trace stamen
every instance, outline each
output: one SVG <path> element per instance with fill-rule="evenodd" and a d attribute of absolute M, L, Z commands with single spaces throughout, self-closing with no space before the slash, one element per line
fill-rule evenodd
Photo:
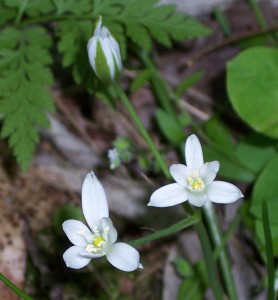
<path fill-rule="evenodd" d="M 205 186 L 205 185 L 202 180 L 200 176 L 199 178 L 199 171 L 195 170 L 192 172 L 192 176 L 188 176 L 187 179 L 188 184 L 187 188 L 191 190 L 192 191 L 200 191 L 204 190 Z"/>

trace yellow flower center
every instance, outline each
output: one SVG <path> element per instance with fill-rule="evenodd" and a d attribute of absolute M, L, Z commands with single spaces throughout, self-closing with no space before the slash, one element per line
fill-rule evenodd
<path fill-rule="evenodd" d="M 200 176 L 199 177 L 199 172 L 195 170 L 194 172 L 193 170 L 192 176 L 188 176 L 187 178 L 188 186 L 186 187 L 192 191 L 200 191 L 204 190 L 205 186 L 205 185 L 202 180 Z"/>
<path fill-rule="evenodd" d="M 93 245 L 98 248 L 100 248 L 102 245 L 106 243 L 102 237 L 103 236 L 97 236 L 93 239 L 92 244 Z"/>

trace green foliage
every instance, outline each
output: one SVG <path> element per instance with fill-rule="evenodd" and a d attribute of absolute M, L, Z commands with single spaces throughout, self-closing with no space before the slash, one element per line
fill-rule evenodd
<path fill-rule="evenodd" d="M 174 144 L 178 144 L 184 141 L 185 137 L 185 134 L 181 126 L 174 117 L 170 115 L 163 110 L 161 109 L 157 109 L 156 114 L 156 120 L 159 126 L 159 127 L 164 135 L 170 142 Z"/>
<path fill-rule="evenodd" d="M 54 109 L 53 101 L 47 88 L 53 83 L 52 74 L 48 67 L 52 62 L 50 47 L 55 57 L 55 62 L 59 67 L 59 58 L 51 44 L 50 33 L 53 39 L 57 39 L 58 51 L 61 55 L 62 67 L 71 69 L 74 80 L 77 84 L 82 84 L 91 92 L 95 91 L 99 86 L 88 59 L 87 44 L 94 31 L 94 22 L 99 15 L 103 15 L 103 24 L 108 27 L 120 44 L 122 56 L 126 57 L 127 44 L 135 44 L 141 48 L 150 50 L 154 40 L 166 46 L 170 46 L 173 40 L 181 41 L 187 38 L 195 38 L 209 33 L 209 31 L 196 20 L 176 12 L 174 5 L 158 6 L 158 0 L 133 0 L 129 1 L 119 0 L 82 0 L 78 1 L 70 0 L 30 0 L 26 1 L 16 0 L 0 0 L 0 24 L 3 28 L 0 37 L 0 115 L 3 120 L 3 125 L 1 133 L 2 138 L 7 138 L 22 169 L 26 170 L 29 164 L 36 145 L 39 140 L 38 127 L 47 127 L 49 123 L 45 115 Z"/>
<path fill-rule="evenodd" d="M 257 131 L 265 134 L 271 137 L 278 138 L 278 122 L 277 118 L 278 104 L 278 78 L 277 74 L 278 62 L 278 50 L 267 48 L 260 47 L 256 48 L 252 48 L 244 51 L 240 54 L 228 64 L 228 93 L 235 110 L 243 120 Z"/>
<path fill-rule="evenodd" d="M 204 299 L 204 295 L 206 290 L 208 286 L 208 282 L 206 272 L 204 261 L 202 260 L 197 263 L 192 267 L 190 265 L 187 261 L 181 258 L 176 258 L 173 263 L 177 272 L 181 277 L 183 279 L 180 286 L 178 291 L 178 295 L 177 300 L 200 300 Z"/>
<path fill-rule="evenodd" d="M 277 199 L 278 191 L 277 179 L 278 159 L 278 154 L 275 154 L 266 166 L 258 178 L 255 184 L 253 192 L 252 203 L 251 208 L 251 212 L 261 223 L 262 219 L 262 205 L 263 201 L 267 201 L 267 203 L 269 210 L 269 221 L 273 239 L 278 239 L 278 221 L 277 217 L 278 203 Z M 264 243 L 264 239 L 261 234 L 261 230 L 259 224 L 257 228 L 259 237 L 262 238 L 262 242 Z"/>
<path fill-rule="evenodd" d="M 176 98 L 177 97 L 181 97 L 184 92 L 189 88 L 199 81 L 203 76 L 203 71 L 197 71 L 195 72 L 180 82 L 175 91 Z"/>
<path fill-rule="evenodd" d="M 1 138 L 9 138 L 9 144 L 12 148 L 19 164 L 23 170 L 26 170 L 31 160 L 35 147 L 39 140 L 39 136 L 37 131 L 37 127 L 49 127 L 49 122 L 45 114 L 54 110 L 53 100 L 49 92 L 46 87 L 52 84 L 53 80 L 52 74 L 47 66 L 53 61 L 48 51 L 51 44 L 51 40 L 48 36 L 44 28 L 39 26 L 34 26 L 21 30 L 9 27 L 2 31 L 0 38 L 0 112 L 4 119 L 3 126 L 1 132 Z"/>

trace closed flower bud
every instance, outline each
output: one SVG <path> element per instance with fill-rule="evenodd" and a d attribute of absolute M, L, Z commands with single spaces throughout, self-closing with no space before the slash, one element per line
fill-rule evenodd
<path fill-rule="evenodd" d="M 119 75 L 122 69 L 122 64 L 120 50 L 118 42 L 114 39 L 109 30 L 104 26 L 102 26 L 102 18 L 100 15 L 93 37 L 89 41 L 87 46 L 90 64 L 99 79 L 104 82 L 107 83 L 114 81 Z"/>

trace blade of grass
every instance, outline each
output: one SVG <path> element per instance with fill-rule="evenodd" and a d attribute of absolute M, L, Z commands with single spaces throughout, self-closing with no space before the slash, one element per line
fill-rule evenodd
<path fill-rule="evenodd" d="M 275 272 L 274 265 L 273 247 L 271 233 L 269 222 L 269 219 L 267 201 L 264 199 L 262 206 L 262 216 L 264 232 L 265 237 L 266 251 L 267 262 L 268 282 L 268 286 L 267 299 L 270 300 L 275 300 L 274 281 Z"/>
<path fill-rule="evenodd" d="M 32 300 L 32 298 L 27 295 L 20 289 L 7 278 L 1 273 L 0 274 L 0 281 L 1 281 L 9 288 L 17 294 L 21 299 L 28 300 Z"/>
<path fill-rule="evenodd" d="M 160 230 L 154 233 L 142 238 L 129 242 L 129 244 L 133 246 L 137 246 L 168 236 L 182 230 L 191 226 L 199 222 L 199 218 L 195 216 L 190 216 L 190 217 L 183 220 L 177 223 L 176 223 L 165 229 Z"/>
<path fill-rule="evenodd" d="M 216 7 L 213 9 L 213 13 L 222 30 L 226 37 L 230 37 L 232 34 L 230 25 L 228 20 L 225 15 L 219 8 L 220 7 Z"/>

